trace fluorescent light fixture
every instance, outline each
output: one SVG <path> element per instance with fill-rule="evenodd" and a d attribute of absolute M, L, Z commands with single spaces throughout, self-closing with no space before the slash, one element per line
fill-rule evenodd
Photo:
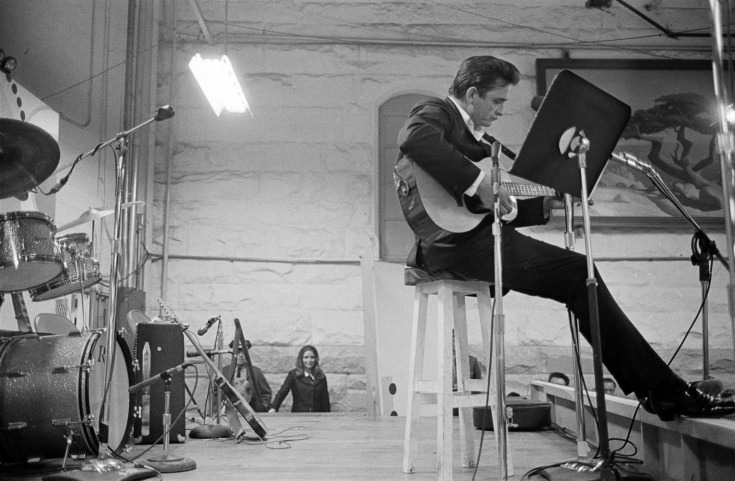
<path fill-rule="evenodd" d="M 726 118 L 727 122 L 731 125 L 735 125 L 735 109 L 734 109 L 732 104 L 731 104 L 727 106 L 726 111 Z"/>
<path fill-rule="evenodd" d="M 218 117 L 224 110 L 237 113 L 249 112 L 250 108 L 227 54 L 218 59 L 204 59 L 198 52 L 189 63 L 189 68 L 195 77 L 212 108 Z"/>

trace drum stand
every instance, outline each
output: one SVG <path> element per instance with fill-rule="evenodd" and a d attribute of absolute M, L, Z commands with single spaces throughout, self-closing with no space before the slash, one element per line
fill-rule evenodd
<path fill-rule="evenodd" d="M 78 281 L 78 293 L 80 297 L 80 301 L 82 316 L 82 328 L 78 330 L 84 333 L 88 331 L 88 325 L 87 313 L 85 307 L 84 296 L 85 288 L 84 283 L 85 279 L 83 277 L 82 270 L 82 266 L 78 256 L 76 254 L 74 259 Z"/>
<path fill-rule="evenodd" d="M 33 332 L 27 310 L 22 291 L 12 292 L 11 296 L 19 331 L 27 333 Z"/>

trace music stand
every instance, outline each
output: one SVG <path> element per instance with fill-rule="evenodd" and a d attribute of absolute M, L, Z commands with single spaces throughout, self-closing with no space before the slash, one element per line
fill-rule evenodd
<path fill-rule="evenodd" d="M 620 474 L 615 472 L 609 446 L 607 419 L 602 371 L 600 327 L 597 297 L 597 283 L 594 273 L 588 203 L 589 193 L 588 186 L 596 185 L 617 142 L 630 117 L 631 111 L 629 106 L 568 70 L 563 70 L 554 78 L 533 122 L 510 173 L 534 182 L 551 187 L 563 193 L 582 199 L 587 265 L 587 289 L 590 329 L 590 343 L 592 347 L 597 409 L 598 448 L 601 462 L 590 466 L 595 479 L 609 480 L 620 479 Z M 579 463 L 574 463 L 574 469 L 579 472 Z"/>

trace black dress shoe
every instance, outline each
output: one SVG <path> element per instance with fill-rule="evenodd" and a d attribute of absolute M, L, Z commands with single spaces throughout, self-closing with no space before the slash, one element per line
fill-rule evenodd
<path fill-rule="evenodd" d="M 642 406 L 649 412 L 657 414 L 662 421 L 672 421 L 676 416 L 699 417 L 720 417 L 735 414 L 735 397 L 718 394 L 709 394 L 704 392 L 695 385 L 690 383 L 686 389 L 667 393 L 651 392 L 646 400 L 642 402 Z"/>

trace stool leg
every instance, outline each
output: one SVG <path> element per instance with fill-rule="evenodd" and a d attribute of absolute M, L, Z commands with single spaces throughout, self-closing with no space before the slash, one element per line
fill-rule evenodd
<path fill-rule="evenodd" d="M 469 368 L 469 344 L 468 340 L 466 306 L 464 293 L 457 293 L 455 297 L 456 307 L 454 314 L 454 362 L 456 366 L 457 394 L 466 394 L 465 381 L 470 377 Z M 460 443 L 461 442 L 460 452 L 461 466 L 466 467 L 474 467 L 476 462 L 472 432 L 472 407 L 459 408 Z"/>
<path fill-rule="evenodd" d="M 407 387 L 407 406 L 404 437 L 404 448 L 402 468 L 404 473 L 413 473 L 415 469 L 415 463 L 417 447 L 416 429 L 420 416 L 420 398 L 421 394 L 417 393 L 417 381 L 423 373 L 428 299 L 428 295 L 420 286 L 416 286 L 414 300 L 412 324 L 409 366 L 409 374 Z"/>
<path fill-rule="evenodd" d="M 453 438 L 452 368 L 453 364 L 452 357 L 452 328 L 454 324 L 455 302 L 455 297 L 450 285 L 443 283 L 439 288 L 437 299 L 438 304 L 437 335 L 437 368 L 438 375 L 437 412 L 437 442 L 438 480 L 451 481 L 452 477 Z"/>

